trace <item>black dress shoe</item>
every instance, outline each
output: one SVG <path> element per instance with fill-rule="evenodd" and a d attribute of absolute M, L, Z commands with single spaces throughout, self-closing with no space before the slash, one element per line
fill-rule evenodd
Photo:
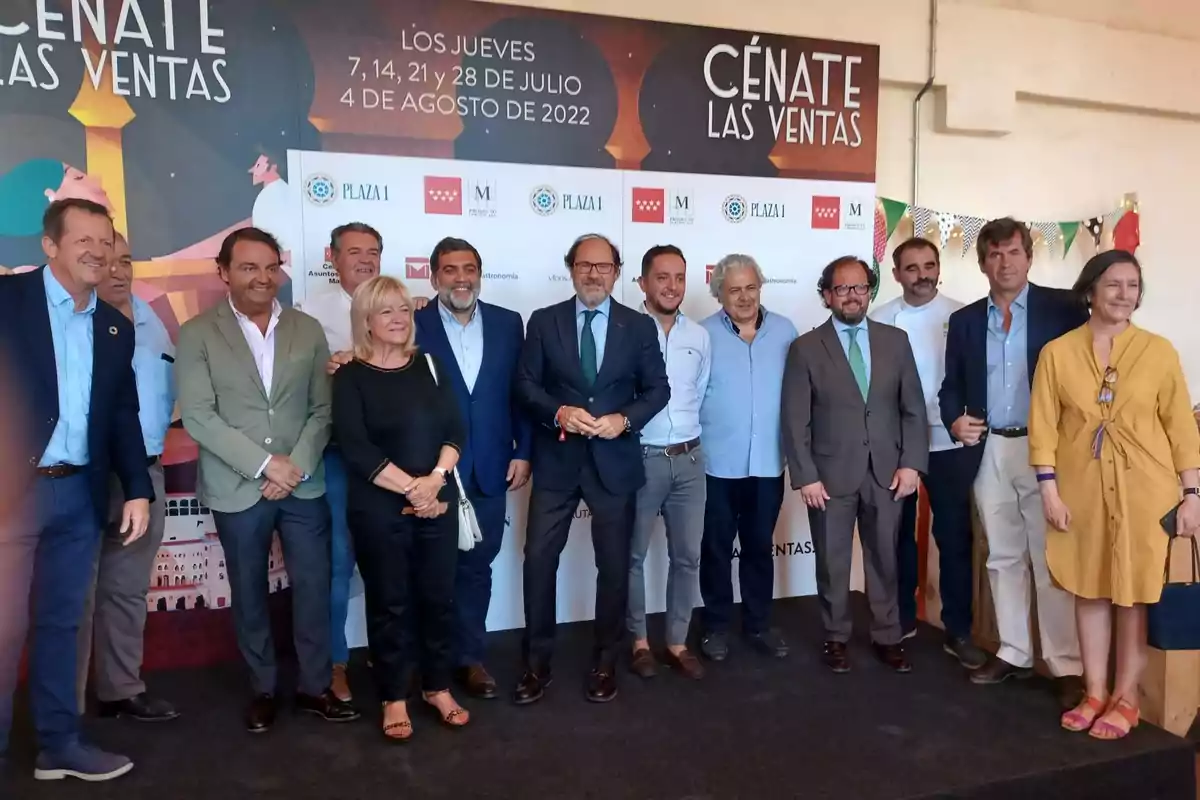
<path fill-rule="evenodd" d="M 851 668 L 845 643 L 836 641 L 826 641 L 823 646 L 822 661 L 830 670 L 837 674 L 844 674 L 849 672 Z"/>
<path fill-rule="evenodd" d="M 98 705 L 98 715 L 103 718 L 115 718 L 124 717 L 141 722 L 161 722 L 173 720 L 180 716 L 179 712 L 168 702 L 142 693 L 126 700 L 106 702 L 101 701 Z"/>
<path fill-rule="evenodd" d="M 534 703 L 543 698 L 545 689 L 549 687 L 552 681 L 552 676 L 549 669 L 541 670 L 535 670 L 527 668 L 517 683 L 513 693 L 513 702 L 518 705 L 525 705 Z"/>
<path fill-rule="evenodd" d="M 962 666 L 969 670 L 977 670 L 987 664 L 989 658 L 989 654 L 972 643 L 969 638 L 951 636 L 946 639 L 943 647 L 944 651 L 958 660 Z"/>
<path fill-rule="evenodd" d="M 498 695 L 496 682 L 483 666 L 477 663 L 459 669 L 456 676 L 459 683 L 465 690 L 468 695 L 480 699 L 493 699 Z"/>
<path fill-rule="evenodd" d="M 317 715 L 330 722 L 348 722 L 356 720 L 360 717 L 360 713 L 354 706 L 347 702 L 340 700 L 328 688 L 322 694 L 315 696 L 299 693 L 295 697 L 296 709 Z"/>
<path fill-rule="evenodd" d="M 272 727 L 275 721 L 277 709 L 277 703 L 275 697 L 270 694 L 260 694 L 253 699 L 248 706 L 245 713 L 245 722 L 248 731 L 252 733 L 265 733 Z"/>
<path fill-rule="evenodd" d="M 1031 677 L 1034 671 L 1030 668 L 1023 668 L 1017 667 L 997 657 L 993 657 L 982 667 L 970 673 L 971 682 L 980 685 L 990 685 L 1000 683 L 1011 678 L 1021 680 Z"/>
<path fill-rule="evenodd" d="M 1086 694 L 1085 688 L 1081 676 L 1061 676 L 1054 679 L 1055 694 L 1063 711 L 1074 709 L 1082 703 Z"/>
<path fill-rule="evenodd" d="M 617 695 L 617 685 L 615 675 L 615 671 L 612 667 L 602 666 L 594 669 L 588 674 L 586 689 L 586 696 L 588 701 L 598 703 L 605 703 L 614 699 Z"/>
<path fill-rule="evenodd" d="M 787 658 L 789 651 L 788 645 L 777 631 L 773 629 L 759 633 L 745 634 L 746 642 L 755 650 L 764 655 L 775 658 Z"/>
<path fill-rule="evenodd" d="M 726 633 L 722 632 L 709 632 L 702 637 L 700 645 L 701 652 L 704 657 L 715 662 L 724 661 L 728 656 L 728 638 Z"/>
<path fill-rule="evenodd" d="M 902 643 L 888 645 L 873 643 L 872 647 L 878 659 L 887 666 L 897 672 L 902 674 L 911 672 L 912 668 L 910 662 L 907 660 Z"/>

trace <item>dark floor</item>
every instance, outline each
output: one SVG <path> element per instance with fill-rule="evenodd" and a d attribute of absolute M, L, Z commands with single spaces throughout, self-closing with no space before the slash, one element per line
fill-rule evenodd
<path fill-rule="evenodd" d="M 342 727 L 286 713 L 271 734 L 253 738 L 239 726 L 245 687 L 237 667 L 153 674 L 150 687 L 180 704 L 186 717 L 166 726 L 142 726 L 124 721 L 88 723 L 92 739 L 135 758 L 135 772 L 110 784 L 36 783 L 28 776 L 32 750 L 27 736 L 19 736 L 11 757 L 12 797 L 22 800 L 189 800 L 193 798 L 253 798 L 257 800 L 495 798 L 558 800 L 577 798 L 684 800 L 803 798 L 988 798 L 1129 798 L 1133 800 L 1190 800 L 1196 796 L 1192 745 L 1145 724 L 1123 742 L 1098 742 L 1059 730 L 1056 703 L 1041 680 L 983 688 L 972 686 L 956 663 L 942 653 L 937 632 L 927 628 L 909 645 L 915 669 L 910 675 L 895 675 L 873 661 L 865 641 L 855 644 L 853 673 L 835 677 L 819 664 L 820 622 L 814 599 L 778 602 L 777 623 L 794 647 L 790 659 L 773 662 L 739 647 L 700 684 L 666 673 L 647 683 L 623 672 L 619 699 L 605 706 L 587 704 L 581 691 L 588 650 L 588 625 L 563 627 L 555 683 L 542 703 L 518 709 L 505 700 L 471 703 L 474 720 L 467 731 L 446 731 L 428 714 L 415 714 L 416 736 L 408 746 L 390 746 L 381 739 L 365 673 L 356 674 L 365 719 Z M 510 631 L 494 636 L 493 667 L 506 686 L 514 678 L 519 639 Z"/>

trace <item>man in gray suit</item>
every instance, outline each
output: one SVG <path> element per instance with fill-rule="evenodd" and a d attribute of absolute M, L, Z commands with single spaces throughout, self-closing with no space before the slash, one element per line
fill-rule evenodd
<path fill-rule="evenodd" d="M 188 322 L 179 330 L 177 376 L 181 416 L 185 428 L 199 446 L 199 496 L 212 511 L 226 562 L 239 650 L 250 668 L 255 695 L 246 712 L 246 728 L 255 734 L 269 730 L 275 719 L 276 668 L 268 607 L 267 562 L 274 532 L 279 532 L 293 594 L 294 643 L 299 659 L 298 708 L 337 722 L 354 720 L 359 714 L 329 690 L 331 667 L 330 642 L 330 512 L 325 500 L 322 455 L 331 430 L 331 386 L 325 370 L 330 354 L 321 325 L 309 315 L 281 306 L 277 299 L 281 271 L 281 247 L 271 234 L 256 228 L 241 228 L 226 236 L 217 259 L 219 275 L 229 286 L 229 297 Z"/>
<path fill-rule="evenodd" d="M 878 278 L 861 259 L 847 255 L 827 265 L 817 286 L 832 319 L 796 339 L 788 352 L 783 385 L 783 441 L 793 488 L 800 490 L 807 506 L 816 560 L 817 583 L 826 635 L 823 660 L 834 673 L 850 671 L 846 645 L 852 632 L 849 593 L 855 523 L 862 543 L 867 591 L 873 618 L 871 636 L 877 657 L 899 673 L 912 670 L 901 644 L 895 552 L 903 499 L 914 492 L 928 459 L 928 431 L 923 392 L 907 334 L 891 326 L 867 321 L 866 314 Z"/>

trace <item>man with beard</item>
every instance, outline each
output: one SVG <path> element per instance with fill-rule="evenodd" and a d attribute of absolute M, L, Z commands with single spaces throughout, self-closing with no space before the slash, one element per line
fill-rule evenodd
<path fill-rule="evenodd" d="M 329 350 L 334 353 L 349 352 L 352 347 L 350 306 L 352 297 L 358 286 L 379 274 L 383 244 L 381 234 L 371 226 L 359 221 L 335 227 L 330 236 L 330 251 L 340 284 L 317 294 L 294 307 L 317 319 L 325 333 Z M 346 469 L 336 442 L 331 440 L 324 453 L 326 496 L 331 514 L 331 558 L 330 625 L 332 668 L 330 689 L 339 700 L 350 703 L 352 696 L 347 674 L 349 650 L 345 632 L 348 613 L 350 586 L 355 566 L 354 553 L 347 522 L 347 486 Z"/>
<path fill-rule="evenodd" d="M 969 464 L 964 459 L 967 450 L 952 440 L 941 420 L 937 397 L 945 372 L 946 334 L 950 315 L 964 305 L 938 291 L 941 258 L 936 246 L 922 238 L 912 238 L 899 245 L 893 252 L 893 277 L 902 289 L 903 295 L 871 311 L 870 319 L 900 328 L 908 334 L 920 378 L 929 426 L 930 449 L 928 475 L 922 479 L 932 512 L 932 533 L 939 553 L 939 582 L 945 640 L 944 649 L 969 669 L 978 669 L 986 662 L 987 654 L 971 642 L 973 578 Z M 915 634 L 919 566 L 916 533 L 918 498 L 916 492 L 905 499 L 898 537 L 898 588 L 900 620 L 905 639 Z"/>
<path fill-rule="evenodd" d="M 517 705 L 540 701 L 550 680 L 556 621 L 557 567 L 581 498 L 591 512 L 591 532 L 597 570 L 593 662 L 585 690 L 589 702 L 610 702 L 617 694 L 615 667 L 623 634 L 636 496 L 646 479 L 638 436 L 646 424 L 668 404 L 670 389 L 654 323 L 649 317 L 617 303 L 610 295 L 620 274 L 621 260 L 617 247 L 607 238 L 593 233 L 576 239 L 563 260 L 576 288 L 574 298 L 534 312 L 529 321 L 516 384 L 517 398 L 537 424 L 533 441 L 534 478 L 529 509 L 523 573 L 526 629 L 523 641 L 524 671 L 513 693 Z"/>
<path fill-rule="evenodd" d="M 638 492 L 629 577 L 628 626 L 634 639 L 631 667 L 643 679 L 656 675 L 656 662 L 649 645 L 645 616 L 644 559 L 660 513 L 665 524 L 668 549 L 666 648 L 663 657 L 669 665 L 694 680 L 703 677 L 703 667 L 686 645 L 690 622 L 699 597 L 699 569 L 706 492 L 704 459 L 701 447 L 700 407 L 707 389 L 711 365 L 711 346 L 708 330 L 679 311 L 686 289 L 686 262 L 680 249 L 672 245 L 658 245 L 645 252 L 638 284 L 645 294 L 642 310 L 655 322 L 660 350 L 664 356 L 671 394 L 668 405 L 643 428 L 640 436 L 646 483 Z"/>
<path fill-rule="evenodd" d="M 496 683 L 484 666 L 484 638 L 492 584 L 492 564 L 502 544 L 506 520 L 507 493 L 521 488 L 530 480 L 530 423 L 513 402 L 513 388 L 524 339 L 523 321 L 517 312 L 479 301 L 483 262 L 476 248 L 465 240 L 447 237 L 437 243 L 430 258 L 431 280 L 438 299 L 414 314 L 418 342 L 441 363 L 458 401 L 466 430 L 466 444 L 461 450 L 457 469 L 480 525 L 482 540 L 458 556 L 455 595 L 457 619 L 454 643 L 458 681 L 473 697 L 491 699 L 497 695 Z"/>
<path fill-rule="evenodd" d="M 871 637 L 875 654 L 884 663 L 901 674 L 912 670 L 904 652 L 897 600 L 897 535 L 903 499 L 914 493 L 928 461 L 928 425 L 921 383 L 907 335 L 894 327 L 866 320 L 867 310 L 877 277 L 858 257 L 846 256 L 832 261 L 823 271 L 817 288 L 832 318 L 796 340 L 789 349 L 783 387 L 783 438 L 793 489 L 799 490 L 807 507 L 816 559 L 816 579 L 825 632 L 823 662 L 836 674 L 850 671 L 847 645 L 853 629 L 849 601 L 854 532 L 857 522 L 872 616 Z"/>

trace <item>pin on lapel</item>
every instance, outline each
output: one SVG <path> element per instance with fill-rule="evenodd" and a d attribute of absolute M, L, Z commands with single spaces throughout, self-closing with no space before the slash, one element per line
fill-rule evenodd
<path fill-rule="evenodd" d="M 110 335 L 116 336 L 118 334 L 118 330 L 116 326 L 110 326 L 109 331 Z"/>

